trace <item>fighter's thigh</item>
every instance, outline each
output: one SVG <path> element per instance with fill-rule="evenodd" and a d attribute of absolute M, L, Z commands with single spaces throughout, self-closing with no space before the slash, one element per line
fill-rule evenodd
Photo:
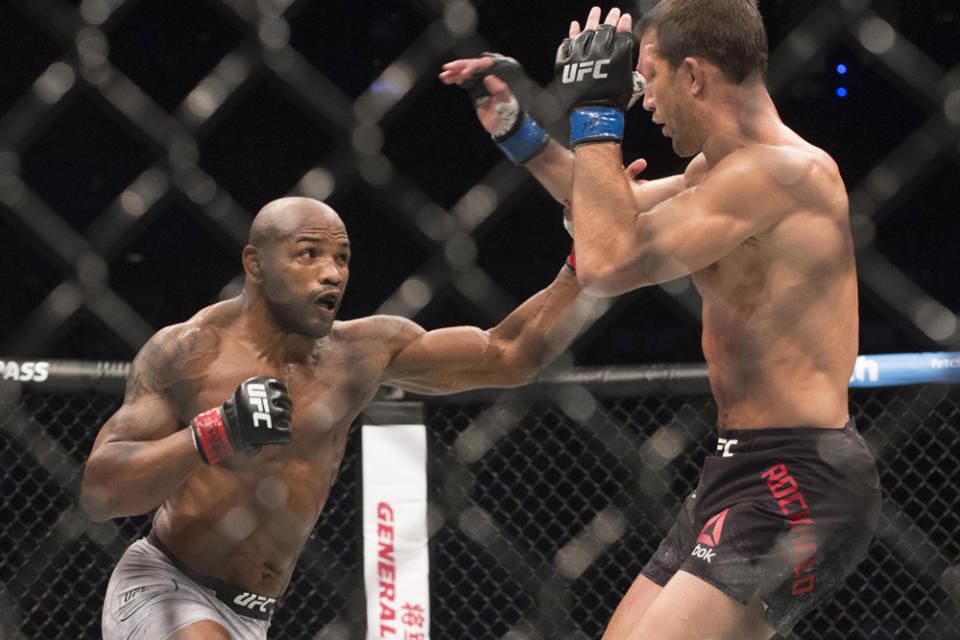
<path fill-rule="evenodd" d="M 190 624 L 167 638 L 167 640 L 231 640 L 231 637 L 224 627 L 214 621 L 204 620 Z"/>
<path fill-rule="evenodd" d="M 747 605 L 742 604 L 700 578 L 681 570 L 676 573 L 647 607 L 639 621 L 624 638 L 635 640 L 655 638 L 663 640 L 767 640 L 776 633 L 765 621 L 763 605 L 759 598 L 755 598 Z"/>
<path fill-rule="evenodd" d="M 663 588 L 644 575 L 640 574 L 633 583 L 617 607 L 604 633 L 602 640 L 615 640 L 627 637 L 630 630 L 638 621 Z"/>

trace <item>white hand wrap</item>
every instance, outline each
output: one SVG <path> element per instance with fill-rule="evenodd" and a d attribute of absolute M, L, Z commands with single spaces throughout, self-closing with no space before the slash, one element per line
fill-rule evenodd
<path fill-rule="evenodd" d="M 520 109 L 518 100 L 512 95 L 509 102 L 501 102 L 496 105 L 495 109 L 500 119 L 500 127 L 491 135 L 495 138 L 501 138 L 511 131 L 515 124 L 520 114 Z"/>

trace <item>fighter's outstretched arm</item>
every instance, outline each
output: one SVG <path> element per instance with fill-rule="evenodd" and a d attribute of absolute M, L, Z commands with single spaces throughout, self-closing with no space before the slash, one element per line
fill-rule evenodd
<path fill-rule="evenodd" d="M 401 324 L 396 329 L 400 336 L 398 347 L 383 375 L 383 382 L 411 391 L 430 394 L 450 393 L 480 387 L 511 387 L 528 382 L 571 343 L 590 317 L 596 301 L 582 292 L 573 273 L 565 266 L 552 284 L 531 297 L 492 329 L 482 330 L 476 327 L 454 327 L 425 331 L 413 322 L 397 318 L 389 320 Z"/>
<path fill-rule="evenodd" d="M 161 331 L 148 341 L 134 360 L 128 378 L 123 405 L 101 428 L 85 467 L 81 491 L 80 504 L 89 517 L 97 521 L 149 512 L 174 493 L 179 485 L 193 472 L 205 465 L 198 453 L 189 429 L 180 429 L 180 422 L 169 394 L 169 377 L 173 356 L 184 336 L 171 327 Z"/>
<path fill-rule="evenodd" d="M 572 152 L 553 138 L 549 138 L 545 144 L 522 164 L 558 203 L 567 204 L 572 201 L 572 186 L 574 163 L 574 156 Z M 644 159 L 636 159 L 622 170 L 630 183 L 637 210 L 645 210 L 678 193 L 684 188 L 684 175 L 679 175 L 651 180 L 634 180 L 648 166 Z M 504 105 L 514 104 L 515 97 L 508 83 L 494 74 L 484 75 L 482 82 L 490 96 L 476 103 L 476 111 L 479 122 L 490 135 L 507 127 L 503 121 Z M 440 77 L 445 84 L 461 84 L 479 74 L 487 74 L 494 63 L 494 58 L 487 56 L 479 58 L 459 59 L 444 64 Z"/>

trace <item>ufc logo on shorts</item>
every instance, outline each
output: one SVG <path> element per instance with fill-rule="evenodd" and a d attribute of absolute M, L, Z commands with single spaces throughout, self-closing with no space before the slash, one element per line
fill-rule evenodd
<path fill-rule="evenodd" d="M 602 68 L 610 63 L 610 59 L 603 59 L 605 60 L 588 61 L 577 63 L 569 63 L 564 66 L 561 79 L 562 83 L 567 84 L 575 82 L 580 82 L 588 75 L 592 75 L 593 78 L 598 79 L 608 78 L 608 74 Z"/>
<path fill-rule="evenodd" d="M 253 420 L 254 426 L 260 426 L 261 422 L 267 429 L 272 429 L 272 421 L 269 413 L 266 389 L 264 384 L 255 383 L 248 385 L 247 389 L 250 403 L 256 410 L 253 414 Z"/>
<path fill-rule="evenodd" d="M 257 608 L 264 613 L 268 612 L 268 607 L 274 603 L 276 599 L 258 595 L 253 593 L 246 592 L 235 597 L 233 603 L 251 610 Z"/>
<path fill-rule="evenodd" d="M 731 457 L 735 454 L 729 449 L 738 443 L 738 439 L 730 439 L 719 437 L 717 443 L 717 454 L 723 457 Z"/>

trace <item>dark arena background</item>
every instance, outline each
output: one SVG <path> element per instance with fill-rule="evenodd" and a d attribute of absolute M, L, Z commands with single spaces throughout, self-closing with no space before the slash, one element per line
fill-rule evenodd
<path fill-rule="evenodd" d="M 82 467 L 100 424 L 119 406 L 127 363 L 152 333 L 240 290 L 239 256 L 253 215 L 265 202 L 290 193 L 322 198 L 339 211 L 354 244 L 351 274 L 341 318 L 393 312 L 429 328 L 458 324 L 490 326 L 555 275 L 570 248 L 559 208 L 527 174 L 504 159 L 478 124 L 465 94 L 436 80 L 443 62 L 492 50 L 516 56 L 539 84 L 551 84 L 553 55 L 571 19 L 583 20 L 592 3 L 571 1 L 388 0 L 0 0 L 0 272 L 4 293 L 0 321 L 0 639 L 97 638 L 105 584 L 119 553 L 149 526 L 148 516 L 91 524 L 76 507 Z M 712 449 L 715 412 L 701 364 L 699 298 L 687 278 L 617 297 L 542 382 L 525 389 L 420 400 L 428 428 L 432 637 L 519 640 L 599 638 L 617 602 L 668 527 L 681 498 L 696 485 L 702 457 Z M 786 124 L 836 158 L 848 189 L 860 280 L 861 354 L 948 352 L 943 366 L 957 368 L 960 343 L 960 6 L 957 0 L 759 0 L 771 41 L 769 88 Z M 960 386 L 932 380 L 922 384 L 854 388 L 850 407 L 878 460 L 885 499 L 878 532 L 865 561 L 835 597 L 796 626 L 791 639 L 960 639 Z M 353 436 L 333 493 L 282 601 L 269 637 L 342 640 L 366 637 L 357 509 L 359 437 Z M 628 114 L 624 158 L 646 157 L 650 178 L 676 173 L 685 166 L 638 108 Z M 564 140 L 563 119 L 538 113 L 550 132 Z M 621 7 L 638 15 L 654 3 L 642 0 Z M 384 389 L 383 402 L 405 399 Z"/>

